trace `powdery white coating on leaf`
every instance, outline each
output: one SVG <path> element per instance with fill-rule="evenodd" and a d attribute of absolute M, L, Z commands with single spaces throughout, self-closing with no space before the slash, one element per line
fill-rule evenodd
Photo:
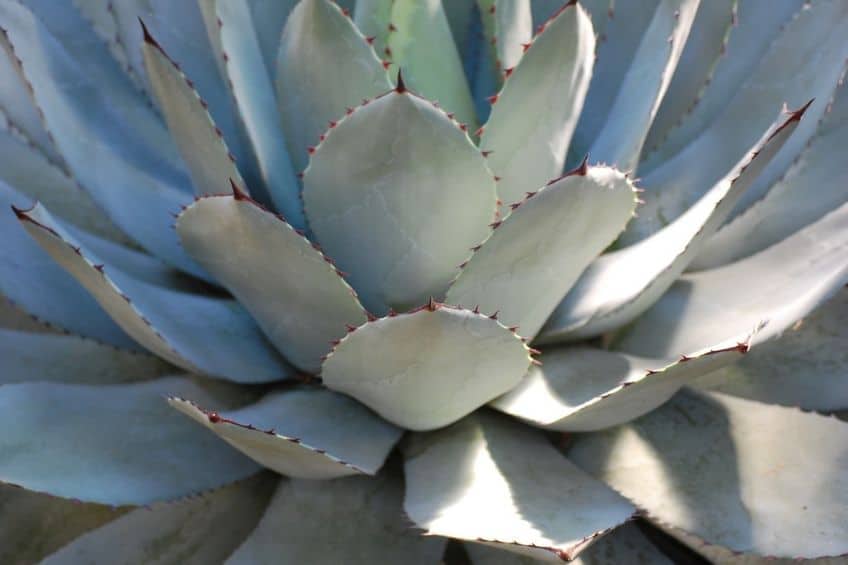
<path fill-rule="evenodd" d="M 521 200 L 525 192 L 536 190 L 561 173 L 569 143 L 582 108 L 592 72 L 595 42 L 591 22 L 583 8 L 576 4 L 565 7 L 534 40 L 505 82 L 481 135 L 480 146 L 482 150 L 492 152 L 486 161 L 499 178 L 498 194 L 505 205 Z"/>
<path fill-rule="evenodd" d="M 154 172 L 161 163 L 155 163 L 139 141 L 139 128 L 125 122 L 116 105 L 104 99 L 104 86 L 85 74 L 86 68 L 72 57 L 61 43 L 20 3 L 3 1 L 0 5 L 0 25 L 6 32 L 0 35 L 0 44 L 20 61 L 22 73 L 33 90 L 33 98 L 43 114 L 46 126 L 73 174 L 115 224 L 135 240 L 170 264 L 199 276 L 204 275 L 179 247 L 174 233 L 169 228 L 171 213 L 189 198 L 172 175 L 161 177 Z"/>
<path fill-rule="evenodd" d="M 848 410 L 848 347 L 848 290 L 842 289 L 836 297 L 827 302 L 808 317 L 800 321 L 777 340 L 754 349 L 741 362 L 704 376 L 694 383 L 696 387 L 769 403 L 800 407 L 805 410 L 826 411 Z"/>
<path fill-rule="evenodd" d="M 188 400 L 170 397 L 169 402 L 174 408 L 205 426 L 231 445 L 264 466 L 285 475 L 307 479 L 329 479 L 361 473 L 375 474 L 402 433 L 399 429 L 382 420 L 353 399 L 322 389 L 311 389 L 271 393 L 256 403 L 233 411 L 209 412 Z"/>
<path fill-rule="evenodd" d="M 652 123 L 644 144 L 642 157 L 654 150 L 664 139 L 670 129 L 689 117 L 688 115 L 699 102 L 700 98 L 713 81 L 716 68 L 724 62 L 729 39 L 739 33 L 744 33 L 737 22 L 738 0 L 709 0 L 700 2 L 690 32 L 666 93 Z M 760 25 L 760 21 L 753 21 L 753 25 Z M 778 0 L 775 4 L 782 2 L 786 4 L 785 0 Z"/>
<path fill-rule="evenodd" d="M 273 477 L 261 475 L 254 478 L 188 499 L 136 509 L 76 539 L 42 562 L 46 565 L 77 565 L 81 563 L 108 563 L 116 565 L 137 565 L 149 563 L 163 563 L 206 564 L 223 562 L 260 520 L 264 508 L 276 482 Z"/>
<path fill-rule="evenodd" d="M 182 242 L 189 254 L 225 285 L 254 317 L 272 342 L 294 365 L 315 373 L 320 368 L 322 357 L 331 349 L 331 341 L 343 337 L 346 324 L 358 325 L 366 321 L 366 315 L 353 292 L 322 253 L 284 221 L 242 197 L 222 196 L 198 200 L 181 213 L 176 226 Z"/>
<path fill-rule="evenodd" d="M 300 189 L 288 153 L 277 107 L 274 86 L 269 74 L 277 67 L 266 68 L 257 29 L 267 26 L 276 27 L 279 35 L 283 23 L 277 19 L 290 8 L 287 0 L 276 8 L 249 0 L 201 0 L 200 7 L 203 12 L 211 42 L 219 49 L 222 62 L 222 72 L 228 81 L 251 147 L 256 158 L 262 182 L 270 195 L 276 207 L 296 229 L 305 229 L 305 222 L 300 197 Z M 269 22 L 259 25 L 268 16 Z M 265 15 L 257 10 L 268 11 Z M 233 181 L 239 177 L 229 176 Z"/>
<path fill-rule="evenodd" d="M 343 116 L 347 107 L 352 107 L 391 88 L 387 73 L 371 47 L 349 18 L 331 0 L 302 0 L 290 13 L 282 34 L 277 61 L 276 89 L 279 108 L 290 156 L 296 169 L 302 172 L 309 160 L 307 149 L 318 143 L 320 135 L 327 129 L 328 123 Z"/>
<path fill-rule="evenodd" d="M 208 111 L 206 102 L 202 100 L 193 85 L 145 28 L 145 40 L 141 48 L 150 85 L 170 131 L 187 166 L 197 195 L 228 193 L 230 178 L 244 188 L 244 183 L 222 135 Z"/>
<path fill-rule="evenodd" d="M 639 166 L 641 172 L 647 173 L 678 153 L 707 129 L 720 115 L 729 101 L 755 70 L 771 47 L 784 31 L 785 27 L 802 8 L 806 0 L 773 0 L 767 3 L 736 0 L 737 13 L 728 37 L 725 52 L 718 60 L 714 71 L 696 100 L 686 98 L 686 103 L 692 104 L 687 113 L 664 134 L 658 146 L 652 143 Z M 698 11 L 721 6 L 724 1 L 704 1 Z M 664 113 L 666 103 L 671 104 L 676 102 L 669 94 L 659 111 Z M 693 51 L 704 46 L 694 43 L 687 44 Z M 680 68 L 685 74 L 688 69 Z"/>
<path fill-rule="evenodd" d="M 707 343 L 720 347 L 734 345 L 749 335 L 753 326 L 765 324 L 752 341 L 753 345 L 777 336 L 832 295 L 848 281 L 848 203 L 780 243 L 746 259 L 720 268 L 682 276 L 654 306 L 645 313 L 616 340 L 615 348 L 638 355 L 665 358 L 683 351 L 695 350 Z"/>
<path fill-rule="evenodd" d="M 173 371 L 173 367 L 153 356 L 118 349 L 73 335 L 59 335 L 0 329 L 0 357 L 3 361 L 3 370 L 0 376 L 0 385 L 24 382 L 39 382 L 48 381 L 84 384 L 111 384 L 149 379 L 157 377 Z"/>
<path fill-rule="evenodd" d="M 784 104 L 796 109 L 811 99 L 815 99 L 799 129 L 770 167 L 765 170 L 742 203 L 762 196 L 762 191 L 782 173 L 813 133 L 848 59 L 848 42 L 844 41 L 844 31 L 848 21 L 848 4 L 840 0 L 821 0 L 800 11 L 786 27 L 757 66 L 746 78 L 734 96 L 722 101 L 723 110 L 700 135 L 673 157 L 643 175 L 641 183 L 646 190 L 644 197 L 646 203 L 623 237 L 623 243 L 632 243 L 649 235 L 676 218 L 709 189 L 751 146 Z"/>
<path fill-rule="evenodd" d="M 11 206 L 22 208 L 31 206 L 31 198 L 20 195 L 0 180 L 0 239 L 4 243 L 0 248 L 0 292 L 17 306 L 42 322 L 57 328 L 125 348 L 138 348 L 135 342 L 121 330 L 77 281 L 60 267 L 26 232 L 15 216 Z"/>
<path fill-rule="evenodd" d="M 392 6 L 395 0 L 357 0 L 354 11 L 354 21 L 358 29 L 368 38 L 377 54 L 385 55 L 386 41 L 389 35 L 392 16 Z"/>
<path fill-rule="evenodd" d="M 647 359 L 612 351 L 582 347 L 574 347 L 549 350 L 541 356 L 542 366 L 533 367 L 517 387 L 490 403 L 495 408 L 535 426 L 558 431 L 579 432 L 593 431 L 624 423 L 651 411 L 664 403 L 683 386 L 700 376 L 739 359 L 747 347 L 745 343 L 723 349 L 706 349 L 684 353 L 677 359 Z"/>
<path fill-rule="evenodd" d="M 691 265 L 691 270 L 700 270 L 715 267 L 748 256 L 776 243 L 819 218 L 848 200 L 848 162 L 842 156 L 848 143 L 848 84 L 844 83 L 837 88 L 829 110 L 819 124 L 816 134 L 782 179 L 773 185 L 763 198 L 735 217 L 713 236 Z"/>
<path fill-rule="evenodd" d="M 689 34 L 700 0 L 659 0 L 650 23 L 645 30 L 623 78 L 617 96 L 608 111 L 605 124 L 592 144 L 589 152 L 593 160 L 611 163 L 624 170 L 635 169 L 647 133 L 671 80 Z"/>
<path fill-rule="evenodd" d="M 525 51 L 524 45 L 531 42 L 534 30 L 531 5 L 530 0 L 477 0 L 478 7 L 486 38 L 491 44 L 491 51 L 495 56 L 495 71 L 502 75 L 507 69 L 512 69 L 519 63 Z"/>
<path fill-rule="evenodd" d="M 404 78 L 412 89 L 427 99 L 438 102 L 447 112 L 455 112 L 458 120 L 473 131 L 477 128 L 477 120 L 469 87 L 441 0 L 392 0 L 391 23 L 393 27 L 386 39 L 386 58 L 402 70 Z"/>
<path fill-rule="evenodd" d="M 848 451 L 848 425 L 836 419 L 717 394 L 686 392 L 676 397 L 664 407 L 628 425 L 606 432 L 578 437 L 567 455 L 582 467 L 629 498 L 655 523 L 680 529 L 711 543 L 736 551 L 766 556 L 808 558 L 848 554 L 848 518 L 848 486 L 843 470 Z"/>
<path fill-rule="evenodd" d="M 410 313 L 382 318 L 361 326 L 346 336 L 324 362 L 321 375 L 326 386 L 354 397 L 390 421 L 400 426 L 417 430 L 433 429 L 450 424 L 515 386 L 526 372 L 531 360 L 527 348 L 518 336 L 496 321 L 485 315 L 436 304 L 433 309 L 426 308 Z"/>
<path fill-rule="evenodd" d="M 299 565 L 309 563 L 403 563 L 409 565 L 429 565 L 440 562 L 445 543 L 443 538 L 420 536 L 406 524 L 401 515 L 402 484 L 398 477 L 381 476 L 376 478 L 356 477 L 324 482 L 296 480 L 282 481 L 257 528 L 227 561 L 225 565 L 253 565 L 259 563 L 274 563 L 282 565 Z"/>
<path fill-rule="evenodd" d="M 527 197 L 497 228 L 466 265 L 447 293 L 448 303 L 480 307 L 484 311 L 500 311 L 500 318 L 506 325 L 517 325 L 522 336 L 534 338 L 558 303 L 576 281 L 586 267 L 619 235 L 636 208 L 635 194 L 630 180 L 621 172 L 605 167 L 587 167 L 570 173 Z"/>
<path fill-rule="evenodd" d="M 627 324 L 644 312 L 671 286 L 725 220 L 748 189 L 796 130 L 803 110 L 775 122 L 737 164 L 703 197 L 678 219 L 650 237 L 635 244 L 601 256 L 588 267 L 571 291 L 559 305 L 545 325 L 539 343 L 550 343 L 562 340 L 594 336 Z"/>
<path fill-rule="evenodd" d="M 285 378 L 291 374 L 291 369 L 266 341 L 249 315 L 232 299 L 218 298 L 167 289 L 137 280 L 110 265 L 104 265 L 100 259 L 78 244 L 42 206 L 36 205 L 32 210 L 17 213 L 24 228 L 54 259 L 82 284 L 119 326 L 143 346 L 163 358 L 188 370 L 244 383 L 273 381 Z"/>
<path fill-rule="evenodd" d="M 58 215 L 77 226 L 117 241 L 127 242 L 127 238 L 112 223 L 86 192 L 81 189 L 65 171 L 53 162 L 36 146 L 9 122 L 4 120 L 0 109 L 0 162 L 0 179 L 31 198 L 38 200 L 55 210 Z M 0 74 L 5 80 L 6 74 Z"/>
<path fill-rule="evenodd" d="M 479 412 L 443 430 L 426 434 L 414 434 L 404 449 L 406 482 L 405 510 L 411 519 L 427 533 L 492 544 L 505 549 L 552 561 L 572 559 L 593 540 L 631 517 L 635 510 L 626 500 L 570 463 L 539 433 L 490 413 Z"/>
<path fill-rule="evenodd" d="M 490 230 L 488 224 L 494 219 L 496 203 L 495 182 L 485 160 L 463 131 L 436 106 L 407 91 L 392 91 L 355 110 L 332 128 L 314 154 L 304 177 L 304 201 L 308 221 L 319 243 L 348 276 L 366 308 L 377 314 L 385 314 L 391 306 L 401 311 L 424 303 L 431 297 L 441 298 L 462 264 L 470 255 L 470 248 L 484 240 Z"/>
<path fill-rule="evenodd" d="M 6 455 L 0 463 L 0 480 L 32 490 L 63 497 L 114 505 L 147 503 L 189 495 L 246 477 L 258 470 L 255 464 L 172 410 L 163 399 L 166 394 L 189 396 L 210 403 L 216 402 L 204 389 L 185 378 L 166 378 L 134 384 L 110 385 L 74 385 L 55 383 L 28 383 L 4 385 L 0 389 L 0 425 L 4 430 L 0 442 L 0 448 Z"/>
<path fill-rule="evenodd" d="M 673 565 L 671 561 L 644 536 L 636 525 L 627 523 L 606 534 L 593 543 L 571 562 L 576 565 Z M 465 548 L 471 559 L 472 565 L 531 565 L 538 564 L 537 560 L 482 544 L 466 544 Z"/>

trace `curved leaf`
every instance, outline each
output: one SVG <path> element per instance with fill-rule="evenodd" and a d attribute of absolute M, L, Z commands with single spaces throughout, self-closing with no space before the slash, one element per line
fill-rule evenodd
<path fill-rule="evenodd" d="M 190 198 L 180 187 L 152 173 L 150 160 L 138 158 L 139 153 L 129 140 L 137 137 L 135 128 L 124 124 L 99 84 L 85 74 L 85 70 L 26 8 L 16 2 L 5 1 L 0 4 L 0 24 L 7 32 L 0 36 L 0 45 L 13 52 L 33 90 L 33 95 L 43 114 L 47 128 L 74 175 L 119 228 L 149 250 L 178 268 L 200 275 L 200 269 L 191 262 L 179 246 L 170 224 L 169 212 L 175 211 Z"/>
<path fill-rule="evenodd" d="M 354 21 L 357 27 L 369 40 L 372 44 L 376 53 L 385 54 L 386 42 L 389 34 L 394 0 L 357 0 L 354 12 Z"/>
<path fill-rule="evenodd" d="M 208 412 L 191 401 L 171 397 L 168 401 L 174 408 L 208 428 L 232 446 L 261 464 L 284 475 L 308 479 L 329 479 L 361 473 L 372 475 L 378 471 L 389 452 L 402 434 L 401 430 L 382 420 L 352 399 L 323 389 L 306 389 L 269 394 L 256 403 L 233 411 L 221 412 Z"/>
<path fill-rule="evenodd" d="M 197 295 L 154 286 L 136 279 L 109 265 L 76 243 L 49 214 L 42 206 L 36 205 L 31 211 L 16 211 L 27 232 L 63 267 L 80 282 L 124 330 L 141 344 L 164 359 L 189 370 L 241 382 L 264 382 L 286 378 L 292 371 L 264 339 L 259 329 L 248 315 L 234 300 Z"/>
<path fill-rule="evenodd" d="M 700 0 L 659 0 L 631 62 L 626 71 L 615 99 L 607 113 L 605 124 L 592 144 L 589 152 L 593 160 L 613 164 L 623 170 L 632 170 L 636 165 L 646 136 L 672 78 L 692 26 Z"/>
<path fill-rule="evenodd" d="M 748 75 L 734 96 L 722 101 L 722 111 L 701 134 L 672 158 L 642 176 L 646 203 L 621 240 L 625 243 L 631 243 L 647 236 L 678 217 L 709 189 L 751 146 L 772 121 L 775 112 L 785 103 L 794 108 L 814 99 L 797 131 L 762 174 L 739 205 L 744 206 L 761 197 L 764 190 L 780 176 L 813 134 L 848 60 L 848 42 L 843 41 L 843 31 L 848 22 L 848 5 L 840 1 L 824 0 L 801 10 L 785 28 L 759 63 Z"/>
<path fill-rule="evenodd" d="M 330 341 L 344 337 L 346 324 L 358 325 L 366 321 L 366 315 L 351 288 L 346 284 L 326 257 L 290 226 L 237 192 L 235 196 L 223 196 L 199 200 L 182 212 L 177 221 L 177 230 L 187 251 L 202 265 L 232 291 L 241 304 L 251 312 L 270 339 L 294 364 L 308 371 L 317 372 L 323 356 L 330 350 Z"/>
<path fill-rule="evenodd" d="M 315 150 L 311 163 L 304 176 L 304 200 L 307 217 L 317 239 L 342 270 L 350 273 L 349 279 L 369 311 L 382 314 L 390 308 L 406 309 L 425 303 L 429 297 L 441 297 L 449 284 L 459 271 L 458 265 L 470 256 L 469 248 L 484 240 L 495 212 L 495 183 L 484 159 L 463 131 L 437 107 L 399 87 L 358 109 L 338 123 Z"/>
<path fill-rule="evenodd" d="M 323 383 L 329 388 L 351 395 L 393 423 L 411 429 L 421 430 L 437 428 L 452 423 L 518 384 L 531 362 L 528 350 L 520 338 L 492 318 L 473 312 L 453 308 L 430 302 L 429 306 L 414 312 L 386 317 L 364 324 L 343 338 L 326 360 L 322 368 Z"/>
<path fill-rule="evenodd" d="M 343 116 L 347 108 L 390 89 L 390 82 L 380 60 L 353 23 L 334 2 L 327 0 L 303 0 L 293 9 L 283 30 L 277 62 L 276 88 L 280 114 L 292 162 L 297 170 L 303 170 L 308 162 L 308 148 L 317 143 L 330 122 Z"/>
<path fill-rule="evenodd" d="M 836 419 L 719 395 L 687 393 L 678 396 L 666 406 L 629 425 L 602 433 L 579 436 L 567 455 L 581 467 L 612 486 L 642 508 L 647 518 L 660 525 L 673 527 L 735 551 L 775 557 L 814 558 L 848 553 L 848 515 L 848 484 L 842 470 L 848 447 L 848 426 Z"/>
<path fill-rule="evenodd" d="M 0 378 L 0 384 L 53 381 L 71 384 L 114 384 L 156 378 L 174 369 L 156 357 L 120 350 L 72 335 L 60 335 L 0 329 L 0 356 L 4 361 L 4 369 Z"/>
<path fill-rule="evenodd" d="M 533 34 L 533 20 L 530 0 L 477 0 L 486 38 L 492 45 L 492 49 L 495 54 L 495 66 L 498 71 L 513 68 L 518 64 L 524 53 L 524 45 L 531 42 Z"/>
<path fill-rule="evenodd" d="M 284 214 L 290 224 L 299 229 L 305 228 L 299 185 L 294 173 L 285 142 L 276 103 L 274 86 L 270 78 L 270 72 L 275 66 L 265 68 L 261 42 L 256 30 L 267 25 L 278 26 L 278 35 L 282 30 L 282 22 L 277 20 L 291 3 L 282 1 L 283 6 L 272 9 L 264 4 L 258 5 L 254 0 L 202 0 L 200 6 L 206 17 L 208 31 L 212 42 L 220 48 L 224 72 L 228 80 L 259 167 L 263 183 L 277 208 Z M 260 26 L 256 23 L 267 17 L 262 10 L 268 10 L 271 21 Z"/>
<path fill-rule="evenodd" d="M 644 565 L 673 565 L 671 561 L 646 538 L 635 524 L 627 523 L 606 534 L 590 546 L 571 562 L 575 565 L 618 565 L 625 563 Z M 519 556 L 513 553 L 503 551 L 481 544 L 466 544 L 466 549 L 473 565 L 533 565 L 539 563 L 534 558 Z"/>
<path fill-rule="evenodd" d="M 779 339 L 756 348 L 740 362 L 704 376 L 693 384 L 699 388 L 764 402 L 799 407 L 805 410 L 829 412 L 848 409 L 848 355 L 844 346 L 848 337 L 848 291 L 842 289 L 836 297 L 796 324 Z"/>
<path fill-rule="evenodd" d="M 737 13 L 739 9 L 739 0 L 713 0 L 700 2 L 696 15 L 679 61 L 645 140 L 643 155 L 652 151 L 663 141 L 669 130 L 688 118 L 687 114 L 693 110 L 706 89 L 710 87 L 716 68 L 722 64 L 730 38 L 739 33 L 745 33 L 745 29 L 740 29 L 737 20 Z"/>
<path fill-rule="evenodd" d="M 649 359 L 606 350 L 581 347 L 555 349 L 544 353 L 541 358 L 542 366 L 532 368 L 517 387 L 490 403 L 495 408 L 537 427 L 566 432 L 585 432 L 598 430 L 627 422 L 645 414 L 663 404 L 681 388 L 703 375 L 737 360 L 747 351 L 747 342 L 721 349 L 705 349 L 687 352 L 675 360 Z"/>
<path fill-rule="evenodd" d="M 76 280 L 53 261 L 47 253 L 29 237 L 11 210 L 12 205 L 21 208 L 31 206 L 31 199 L 20 195 L 0 180 L 0 239 L 4 243 L 0 248 L 0 293 L 17 306 L 42 322 L 61 329 L 121 347 L 134 349 L 138 347 L 133 340 L 120 329 Z"/>
<path fill-rule="evenodd" d="M 848 280 L 848 206 L 843 206 L 782 242 L 758 254 L 721 268 L 682 276 L 668 292 L 618 338 L 616 348 L 638 355 L 662 358 L 673 356 L 681 352 L 698 350 L 706 344 L 712 344 L 716 347 L 731 346 L 745 339 L 754 325 L 765 324 L 752 341 L 754 345 L 778 335 L 833 294 Z"/>
<path fill-rule="evenodd" d="M 498 189 L 500 198 L 507 204 L 520 200 L 525 192 L 536 190 L 561 173 L 569 143 L 580 113 L 590 80 L 594 58 L 594 36 L 589 18 L 579 5 L 570 3 L 552 19 L 535 39 L 505 82 L 481 135 L 480 146 L 484 151 L 491 151 L 487 162 L 500 178 Z"/>
<path fill-rule="evenodd" d="M 402 484 L 397 478 L 385 477 L 374 478 L 354 477 L 328 482 L 294 480 L 281 482 L 260 523 L 251 535 L 226 562 L 226 565 L 253 565 L 257 563 L 277 563 L 281 565 L 298 565 L 304 563 L 405 563 L 411 565 L 425 565 L 439 562 L 446 542 L 438 538 L 426 538 L 412 533 L 400 518 L 401 508 Z"/>
<path fill-rule="evenodd" d="M 5 431 L 0 438 L 0 450 L 6 454 L 0 462 L 0 480 L 16 484 L 28 489 L 63 497 L 114 505 L 145 504 L 158 500 L 176 498 L 219 486 L 248 476 L 257 470 L 255 464 L 171 410 L 161 396 L 165 394 L 178 394 L 213 401 L 203 389 L 185 378 L 168 378 L 134 384 L 110 385 L 74 385 L 55 383 L 28 383 L 4 385 L 0 389 L 0 423 Z"/>
<path fill-rule="evenodd" d="M 412 88 L 426 98 L 437 102 L 448 111 L 456 113 L 457 119 L 473 131 L 478 127 L 471 94 L 441 0 L 392 0 L 391 28 L 386 40 L 386 57 L 397 65 Z"/>
<path fill-rule="evenodd" d="M 220 563 L 227 558 L 260 519 L 275 482 L 270 476 L 260 476 L 196 497 L 134 510 L 95 530 L 89 532 L 70 543 L 43 561 L 45 565 L 70 565 L 107 562 L 117 565 L 132 565 L 144 563 Z"/>
<path fill-rule="evenodd" d="M 222 134 L 209 113 L 207 104 L 199 95 L 191 82 L 144 27 L 144 40 L 142 51 L 148 78 L 153 93 L 190 173 L 196 195 L 227 193 L 230 179 L 243 187 L 244 183 L 236 166 L 234 156 L 230 153 Z"/>
<path fill-rule="evenodd" d="M 119 517 L 127 510 L 102 505 L 58 498 L 30 491 L 11 485 L 0 485 L 0 562 L 14 564 L 36 563 L 84 533 Z"/>
<path fill-rule="evenodd" d="M 599 257 L 586 270 L 570 292 L 553 313 L 545 326 L 540 343 L 597 335 L 627 324 L 648 309 L 675 281 L 725 220 L 746 191 L 794 133 L 805 108 L 774 124 L 734 167 L 703 197 L 681 217 L 652 236 L 638 243 Z"/>
<path fill-rule="evenodd" d="M 485 311 L 499 310 L 504 323 L 518 326 L 522 335 L 531 338 L 535 336 L 558 303 L 593 259 L 616 238 L 632 215 L 636 204 L 632 182 L 623 174 L 611 168 L 584 166 L 550 183 L 536 193 L 530 193 L 497 228 L 466 265 L 447 293 L 447 301 L 453 304 L 478 305 Z"/>
<path fill-rule="evenodd" d="M 478 413 L 446 429 L 426 434 L 414 434 L 405 448 L 406 494 L 404 508 L 409 517 L 429 535 L 440 535 L 489 544 L 550 561 L 571 560 L 596 538 L 631 517 L 635 509 L 619 495 L 582 472 L 561 455 L 541 434 L 489 413 Z"/>
<path fill-rule="evenodd" d="M 764 197 L 724 226 L 706 244 L 691 265 L 692 271 L 716 267 L 758 252 L 776 243 L 848 201 L 848 162 L 841 158 L 840 148 L 848 144 L 848 85 L 837 86 L 836 96 L 818 127 L 817 133 L 783 178 L 772 186 Z"/>
<path fill-rule="evenodd" d="M 296 4 L 298 0 L 247 0 L 251 13 L 252 21 L 268 75 L 273 80 L 275 75 L 282 31 L 290 13 Z"/>

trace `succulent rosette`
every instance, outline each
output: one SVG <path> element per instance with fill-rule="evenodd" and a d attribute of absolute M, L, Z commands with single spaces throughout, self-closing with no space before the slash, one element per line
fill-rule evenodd
<path fill-rule="evenodd" d="M 0 234 L 0 291 L 6 301 L 0 320 L 0 559 L 5 563 L 440 563 L 506 564 L 577 559 L 585 563 L 665 563 L 698 555 L 719 562 L 788 558 L 844 560 L 848 552 L 848 425 L 836 416 L 848 407 L 844 286 L 848 280 L 848 93 L 841 82 L 848 57 L 848 3 L 844 0 L 588 0 L 564 4 L 542 0 L 306 0 L 0 0 Z"/>

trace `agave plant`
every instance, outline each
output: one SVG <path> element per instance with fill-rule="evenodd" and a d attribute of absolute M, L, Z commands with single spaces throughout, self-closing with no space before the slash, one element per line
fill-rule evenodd
<path fill-rule="evenodd" d="M 361 0 L 345 8 L 326 0 L 0 0 L 1 217 L 0 290 L 8 302 L 2 315 L 0 397 L 0 559 L 5 563 L 376 563 L 519 563 L 576 558 L 586 563 L 669 563 L 655 544 L 720 562 L 848 556 L 848 425 L 830 414 L 846 409 L 845 302 L 807 316 L 848 282 L 848 90 L 840 84 L 848 53 L 848 3 L 844 0 L 582 0 L 560 6 L 549 0 Z"/>

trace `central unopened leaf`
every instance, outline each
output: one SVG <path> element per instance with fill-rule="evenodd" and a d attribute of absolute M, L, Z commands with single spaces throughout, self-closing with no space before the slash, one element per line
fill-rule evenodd
<path fill-rule="evenodd" d="M 422 430 L 437 428 L 454 422 L 495 397 L 516 386 L 526 372 L 531 360 L 526 346 L 514 333 L 491 318 L 473 312 L 437 305 L 411 313 L 383 318 L 361 326 L 344 338 L 322 366 L 322 378 L 328 387 L 353 396 L 392 422 L 409 429 Z"/>
<path fill-rule="evenodd" d="M 489 232 L 488 224 L 494 219 L 496 202 L 494 179 L 483 158 L 465 133 L 442 111 L 429 102 L 399 88 L 358 109 L 329 131 L 324 142 L 317 148 L 304 178 L 304 200 L 308 221 L 317 239 L 342 270 L 350 273 L 350 280 L 368 310 L 382 314 L 390 308 L 404 309 L 425 303 L 430 296 L 440 297 L 458 272 L 458 265 L 469 258 L 471 247 L 483 241 Z"/>

